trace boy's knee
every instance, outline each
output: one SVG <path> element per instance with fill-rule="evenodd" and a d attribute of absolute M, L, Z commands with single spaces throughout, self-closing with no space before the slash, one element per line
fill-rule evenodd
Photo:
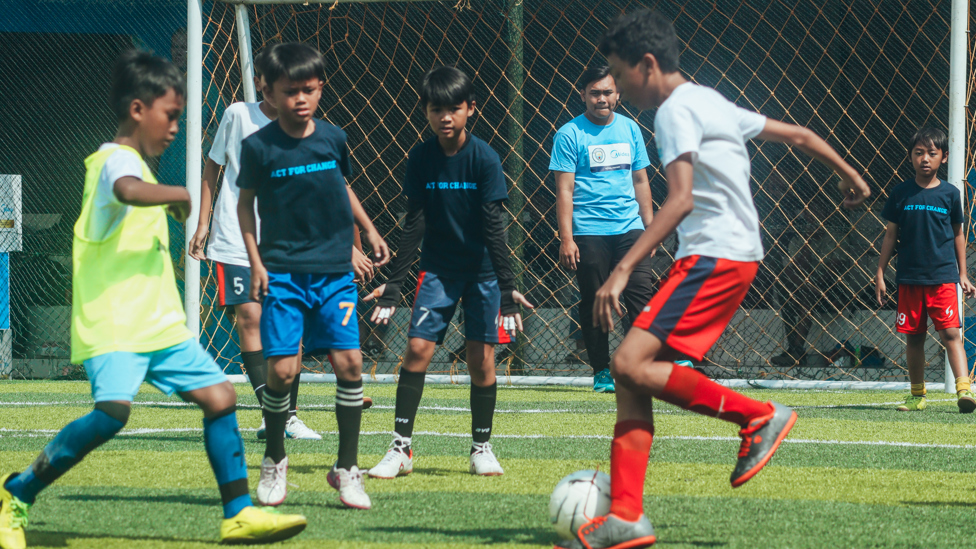
<path fill-rule="evenodd" d="M 436 343 L 415 337 L 408 340 L 407 352 L 410 358 L 419 359 L 425 359 L 433 355 L 433 350 L 436 349 Z"/>
<path fill-rule="evenodd" d="M 961 334 L 959 328 L 948 328 L 940 331 L 940 336 L 944 343 L 954 342 L 961 339 Z"/>
<path fill-rule="evenodd" d="M 107 401 L 108 402 L 99 402 L 95 404 L 95 409 L 102 412 L 120 423 L 119 429 L 125 426 L 130 415 L 131 407 L 123 403 Z"/>

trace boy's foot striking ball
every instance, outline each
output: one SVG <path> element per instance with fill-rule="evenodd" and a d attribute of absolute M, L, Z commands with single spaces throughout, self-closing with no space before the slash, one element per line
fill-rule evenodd
<path fill-rule="evenodd" d="M 782 441 L 787 435 L 797 419 L 797 414 L 792 409 L 774 402 L 768 402 L 774 409 L 773 414 L 755 419 L 739 432 L 742 439 L 738 460 L 730 480 L 733 488 L 740 486 L 749 480 L 766 465 Z"/>
<path fill-rule="evenodd" d="M 276 510 L 268 508 L 247 507 L 235 516 L 222 520 L 220 535 L 220 544 L 260 544 L 271 543 L 293 537 L 305 529 L 308 523 L 304 516 L 279 514 Z"/>
<path fill-rule="evenodd" d="M 566 540 L 573 539 L 579 528 L 596 516 L 602 516 L 609 512 L 611 503 L 610 492 L 610 477 L 606 473 L 594 470 L 583 470 L 568 475 L 558 482 L 550 498 L 549 511 L 550 521 L 561 538 Z"/>
<path fill-rule="evenodd" d="M 653 527 L 644 514 L 634 521 L 627 521 L 611 513 L 594 518 L 579 528 L 573 539 L 562 541 L 556 544 L 555 548 L 572 549 L 631 549 L 651 546 L 656 542 L 656 538 Z"/>

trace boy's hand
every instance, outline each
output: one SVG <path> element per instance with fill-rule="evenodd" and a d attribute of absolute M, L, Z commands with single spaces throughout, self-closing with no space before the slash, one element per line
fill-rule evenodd
<path fill-rule="evenodd" d="M 853 176 L 842 176 L 838 187 L 844 198 L 843 205 L 845 208 L 852 209 L 860 205 L 870 196 L 871 192 L 868 186 L 864 181 L 861 176 L 855 173 Z"/>
<path fill-rule="evenodd" d="M 264 298 L 268 293 L 268 289 L 269 279 L 267 271 L 263 265 L 252 265 L 250 296 L 251 300 L 262 303 Z"/>
<path fill-rule="evenodd" d="M 960 285 L 964 295 L 968 298 L 976 297 L 976 287 L 970 281 L 966 275 L 962 275 L 960 282 Z"/>
<path fill-rule="evenodd" d="M 373 263 L 357 248 L 353 247 L 352 252 L 352 262 L 355 275 L 355 282 L 366 284 L 374 277 L 374 270 Z"/>
<path fill-rule="evenodd" d="M 884 306 L 886 302 L 887 297 L 886 292 L 886 285 L 884 280 L 883 273 L 878 273 L 875 280 L 876 292 L 876 296 L 878 300 L 880 306 Z M 976 293 L 976 289 L 974 289 L 974 293 Z M 969 286 L 972 288 L 972 285 Z"/>
<path fill-rule="evenodd" d="M 618 316 L 623 317 L 623 313 L 619 301 L 619 296 L 625 288 L 628 282 L 629 276 L 615 269 L 607 280 L 596 293 L 593 309 L 593 325 L 601 327 L 604 332 L 611 332 L 614 328 L 613 313 L 615 310 Z"/>
<path fill-rule="evenodd" d="M 503 329 L 510 337 L 514 338 L 518 332 L 523 331 L 523 324 L 520 312 L 516 312 L 512 314 L 502 315 L 501 320 Z M 512 300 L 518 305 L 524 306 L 529 309 L 534 309 L 534 305 L 527 301 L 523 294 L 517 291 L 512 291 Z"/>
<path fill-rule="evenodd" d="M 381 267 L 390 261 L 391 255 L 389 248 L 387 244 L 377 231 L 374 230 L 367 233 L 367 238 L 373 251 L 374 259 L 373 261 L 374 267 Z"/>
<path fill-rule="evenodd" d="M 371 314 L 370 321 L 372 322 L 385 325 L 389 323 L 390 319 L 395 311 L 397 307 L 384 307 L 376 306 Z M 384 293 L 386 288 L 386 284 L 383 284 L 375 289 L 369 294 L 363 297 L 363 302 L 368 302 L 380 298 Z"/>
<path fill-rule="evenodd" d="M 205 251 L 205 247 L 209 232 L 207 227 L 199 227 L 191 239 L 188 248 L 189 255 L 194 258 L 201 261 L 206 260 Z"/>
<path fill-rule="evenodd" d="M 563 267 L 573 271 L 577 270 L 577 264 L 580 260 L 579 248 L 572 239 L 567 239 L 561 243 L 559 253 L 559 259 L 560 263 Z"/>

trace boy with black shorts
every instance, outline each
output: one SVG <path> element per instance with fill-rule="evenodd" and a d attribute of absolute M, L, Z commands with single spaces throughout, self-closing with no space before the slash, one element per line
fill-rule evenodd
<path fill-rule="evenodd" d="M 298 42 L 272 46 L 265 54 L 263 68 L 268 92 L 278 110 L 278 119 L 244 139 L 241 150 L 240 197 L 237 211 L 251 268 L 251 299 L 262 302 L 261 329 L 262 348 L 269 370 L 263 401 L 267 430 L 267 443 L 257 494 L 262 505 L 279 505 L 287 494 L 287 458 L 282 440 L 288 415 L 290 388 L 301 366 L 302 346 L 311 353 L 329 351 L 337 379 L 336 412 L 339 434 L 338 460 L 328 475 L 329 483 L 340 492 L 340 500 L 349 507 L 367 509 L 371 507 L 357 463 L 358 441 L 363 407 L 362 368 L 356 308 L 358 298 L 351 259 L 355 221 L 366 233 L 379 266 L 389 260 L 389 250 L 344 179 L 351 171 L 345 132 L 329 123 L 314 118 L 325 80 L 325 62 L 319 52 Z M 262 219 L 260 246 L 257 241 L 254 200 Z"/>
<path fill-rule="evenodd" d="M 130 51 L 122 55 L 113 71 L 110 101 L 119 123 L 115 139 L 88 157 L 81 213 L 74 227 L 71 331 L 72 363 L 84 363 L 95 402 L 94 410 L 64 427 L 27 470 L 6 476 L 0 484 L 0 549 L 24 549 L 28 509 L 39 493 L 83 459 L 90 452 L 114 437 L 125 425 L 141 383 L 146 380 L 168 395 L 175 393 L 203 409 L 204 445 L 222 497 L 224 519 L 220 531 L 221 543 L 261 543 L 293 537 L 307 526 L 304 516 L 271 514 L 252 506 L 248 490 L 244 448 L 236 420 L 236 392 L 218 366 L 185 326 L 186 318 L 177 288 L 170 254 L 167 212 L 182 223 L 190 212 L 190 197 L 184 187 L 159 184 L 143 159 L 161 155 L 176 136 L 186 90 L 180 69 L 146 52 Z"/>
<path fill-rule="evenodd" d="M 656 542 L 653 528 L 643 513 L 643 489 L 654 428 L 651 396 L 683 408 L 740 425 L 742 442 L 730 484 L 738 487 L 761 471 L 796 421 L 796 413 L 781 404 L 758 402 L 710 380 L 692 368 L 675 363 L 680 359 L 701 360 L 725 329 L 747 293 L 763 255 L 758 218 L 750 189 L 750 159 L 745 141 L 756 138 L 792 144 L 832 168 L 841 176 L 840 188 L 849 208 L 861 203 L 870 192 L 858 174 L 827 143 L 807 129 L 772 120 L 734 105 L 714 90 L 688 82 L 679 71 L 679 42 L 671 22 L 659 13 L 644 9 L 619 17 L 606 32 L 599 45 L 623 97 L 640 109 L 658 108 L 655 117 L 655 139 L 668 184 L 668 196 L 645 231 L 597 293 L 593 316 L 607 331 L 613 327 L 613 312 L 621 313 L 618 299 L 635 265 L 677 229 L 680 244 L 675 261 L 666 280 L 635 321 L 610 364 L 616 383 L 617 419 L 611 449 L 611 508 L 608 515 L 597 517 L 582 526 L 565 547 L 594 549 L 643 547 Z"/>
<path fill-rule="evenodd" d="M 533 307 L 515 288 L 515 277 L 509 263 L 503 203 L 508 193 L 499 157 L 487 144 L 464 129 L 475 108 L 472 82 L 465 73 L 453 67 L 441 67 L 427 72 L 420 86 L 421 103 L 435 136 L 412 149 L 408 155 L 404 192 L 408 202 L 399 254 L 393 263 L 388 281 L 363 300 L 379 299 L 370 320 L 387 325 L 401 297 L 401 286 L 423 240 L 419 277 L 408 336 L 408 346 L 397 386 L 394 439 L 382 461 L 368 471 L 371 477 L 391 479 L 413 470 L 412 432 L 424 385 L 426 372 L 438 344 L 442 344 L 459 301 L 463 306 L 466 346 L 465 358 L 471 378 L 472 445 L 470 453 L 470 473 L 487 476 L 504 474 L 489 444 L 497 392 L 494 345 L 509 342 L 516 329 L 522 329 L 519 305 Z"/>
<path fill-rule="evenodd" d="M 961 413 L 972 413 L 976 408 L 976 396 L 970 390 L 971 385 L 960 327 L 959 289 L 968 297 L 976 297 L 976 289 L 968 278 L 966 267 L 966 243 L 962 228 L 964 219 L 960 190 L 938 177 L 938 170 L 947 160 L 947 137 L 943 131 L 932 128 L 922 128 L 915 133 L 909 143 L 909 155 L 915 171 L 915 177 L 899 184 L 891 192 L 882 213 L 887 222 L 886 233 L 880 254 L 875 283 L 878 301 L 883 306 L 887 298 L 884 274 L 897 242 L 898 259 L 896 277 L 898 292 L 897 331 L 906 335 L 906 358 L 911 387 L 910 395 L 897 411 L 922 411 L 926 408 L 924 375 L 927 316 L 931 318 L 946 349 L 949 362 L 956 379 L 957 404 Z"/>

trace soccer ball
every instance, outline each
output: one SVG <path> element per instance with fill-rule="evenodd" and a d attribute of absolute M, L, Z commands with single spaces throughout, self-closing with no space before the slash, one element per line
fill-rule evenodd
<path fill-rule="evenodd" d="M 610 490 L 610 478 L 606 473 L 593 470 L 581 470 L 566 476 L 557 484 L 550 498 L 549 511 L 549 518 L 559 536 L 564 539 L 572 539 L 580 527 L 594 517 L 609 513 L 611 503 Z"/>

